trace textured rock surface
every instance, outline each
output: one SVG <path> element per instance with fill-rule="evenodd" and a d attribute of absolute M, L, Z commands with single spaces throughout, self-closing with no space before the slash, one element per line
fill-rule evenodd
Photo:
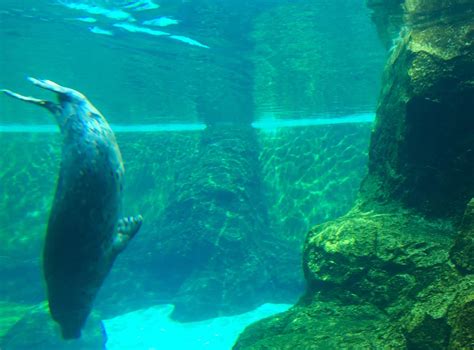
<path fill-rule="evenodd" d="M 405 18 L 407 26 L 391 55 L 387 66 L 369 153 L 369 172 L 361 187 L 358 204 L 344 216 L 336 220 L 318 225 L 309 232 L 304 248 L 304 271 L 308 286 L 307 293 L 295 307 L 284 313 L 251 325 L 240 337 L 234 349 L 331 349 L 335 348 L 416 349 L 467 349 L 472 347 L 474 330 L 473 313 L 474 301 L 472 232 L 473 202 L 468 203 L 474 194 L 474 85 L 473 6 L 465 1 L 407 1 Z M 386 0 L 379 5 L 390 7 L 395 2 Z M 353 320 L 357 320 L 359 326 L 352 330 Z M 358 315 L 356 309 L 365 311 Z"/>
<path fill-rule="evenodd" d="M 449 248 L 453 240 L 453 229 L 441 223 L 428 221 L 409 212 L 397 211 L 393 213 L 387 212 L 362 212 L 356 208 L 346 215 L 334 221 L 317 226 L 308 234 L 304 251 L 304 261 L 305 275 L 310 289 L 315 290 L 319 288 L 334 287 L 348 291 L 388 312 L 397 312 L 396 307 L 402 298 L 411 299 L 420 289 L 420 284 L 428 284 L 446 270 L 445 264 L 449 261 Z"/>
<path fill-rule="evenodd" d="M 7 333 L 13 325 L 14 325 L 22 318 L 24 314 L 28 312 L 32 307 L 31 305 L 22 304 L 20 303 L 16 303 L 0 302 L 0 307 L 2 311 L 0 314 L 0 345 L 3 338 Z"/>
<path fill-rule="evenodd" d="M 314 300 L 303 302 L 284 313 L 258 322 L 248 327 L 240 337 L 233 349 L 237 350 L 246 349 L 256 350 L 283 349 L 288 350 L 295 349 L 299 350 L 338 349 L 403 349 L 404 339 L 400 331 L 390 324 L 388 317 L 374 306 L 367 303 L 341 301 L 333 296 L 322 297 L 317 295 L 312 297 Z"/>
<path fill-rule="evenodd" d="M 474 152 L 472 148 L 474 141 L 474 123 L 472 115 L 474 108 L 474 59 L 472 13 L 472 4 L 470 12 L 465 9 L 458 15 L 450 15 L 418 25 L 406 31 L 389 59 L 377 114 L 377 124 L 372 136 L 369 157 L 369 175 L 364 181 L 361 193 L 370 204 L 399 201 L 405 206 L 432 216 L 461 216 L 467 203 L 474 195 Z M 408 7 L 421 8 L 420 2 L 411 1 Z M 423 1 L 431 6 L 437 6 L 438 2 Z M 448 4 L 457 2 L 447 0 Z"/>
<path fill-rule="evenodd" d="M 472 281 L 462 277 L 453 267 L 449 259 L 449 249 L 454 239 L 455 231 L 450 224 L 439 220 L 433 221 L 406 211 L 362 212 L 357 206 L 346 215 L 336 220 L 314 227 L 308 235 L 304 250 L 304 262 L 305 274 L 308 285 L 307 295 L 292 309 L 286 313 L 251 326 L 241 337 L 235 349 L 297 349 L 352 348 L 393 348 L 418 347 L 425 344 L 448 344 L 457 316 L 449 318 L 448 311 L 456 308 L 457 299 L 463 300 L 459 308 L 469 310 L 469 296 L 473 296 Z M 460 333 L 462 341 L 466 342 L 467 328 L 472 331 L 464 320 Z M 293 328 L 295 324 L 306 325 L 303 332 L 301 328 Z M 365 310 L 361 315 L 358 310 Z M 331 318 L 326 319 L 328 312 Z"/>
<path fill-rule="evenodd" d="M 474 279 L 472 275 L 461 279 L 454 274 L 444 274 L 440 278 L 417 294 L 416 303 L 412 305 L 409 313 L 401 318 L 401 326 L 409 349 L 468 349 L 472 346 L 474 338 L 474 325 L 472 312 L 474 308 Z"/>
<path fill-rule="evenodd" d="M 60 336 L 60 330 L 50 316 L 46 301 L 32 308 L 27 312 L 25 312 L 22 318 L 14 325 L 9 330 L 1 339 L 0 348 L 7 350 L 27 350 L 32 349 L 47 350 L 51 349 L 62 350 L 97 350 L 104 349 L 106 340 L 106 336 L 101 322 L 97 315 L 92 314 L 84 327 L 83 334 L 80 340 L 66 341 L 62 340 Z"/>
<path fill-rule="evenodd" d="M 174 295 L 173 301 L 176 306 L 173 316 L 179 319 L 201 319 L 234 309 L 240 304 L 244 308 L 256 302 L 254 295 L 271 288 L 271 276 L 264 262 L 262 246 L 267 241 L 273 241 L 272 232 L 267 231 L 268 223 L 267 208 L 263 200 L 260 169 L 258 162 L 258 149 L 254 130 L 250 128 L 226 127 L 211 126 L 202 133 L 196 160 L 182 167 L 175 181 L 176 187 L 170 198 L 170 202 L 156 226 L 154 245 L 154 250 L 160 253 L 151 258 L 153 266 L 149 267 Z"/>
<path fill-rule="evenodd" d="M 460 230 L 454 245 L 451 251 L 451 257 L 457 268 L 464 274 L 474 274 L 474 197 L 468 204 L 462 222 Z"/>

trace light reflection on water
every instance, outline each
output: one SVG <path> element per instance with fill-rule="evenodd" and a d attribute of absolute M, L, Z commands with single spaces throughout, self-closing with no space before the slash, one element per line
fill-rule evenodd
<path fill-rule="evenodd" d="M 265 130 L 272 130 L 280 128 L 302 127 L 313 126 L 341 124 L 356 123 L 369 123 L 373 122 L 375 118 L 375 114 L 371 113 L 364 113 L 332 118 L 295 119 L 262 119 L 251 124 L 253 128 Z M 123 133 L 132 132 L 136 133 L 145 132 L 171 132 L 194 131 L 200 131 L 206 129 L 206 125 L 201 123 L 191 123 L 187 124 L 145 124 L 123 125 L 112 124 L 111 126 L 115 133 Z M 58 126 L 51 124 L 29 125 L 22 124 L 5 124 L 0 126 L 0 133 L 46 133 L 59 132 Z"/>

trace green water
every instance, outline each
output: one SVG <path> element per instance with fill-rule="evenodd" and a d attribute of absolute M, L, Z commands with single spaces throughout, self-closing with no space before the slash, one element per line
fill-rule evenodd
<path fill-rule="evenodd" d="M 366 172 L 367 149 L 386 53 L 379 42 L 363 1 L 295 0 L 229 1 L 207 0 L 159 1 L 160 8 L 135 12 L 126 6 L 134 2 L 110 1 L 0 0 L 0 88 L 54 101 L 54 94 L 32 86 L 25 78 L 29 76 L 48 79 L 83 92 L 113 126 L 123 157 L 126 171 L 124 213 L 142 213 L 146 222 L 136 238 L 118 259 L 95 301 L 93 320 L 104 320 L 163 304 L 174 304 L 173 322 L 198 322 L 250 312 L 265 303 L 292 304 L 305 291 L 301 266 L 301 246 L 308 230 L 314 225 L 341 215 L 353 205 L 360 182 Z M 42 349 L 38 339 L 49 349 L 100 348 L 100 332 L 90 324 L 83 344 L 69 345 L 61 342 L 54 325 L 40 327 L 43 322 L 51 322 L 43 305 L 35 309 L 36 314 L 27 314 L 29 306 L 40 305 L 46 298 L 41 266 L 41 252 L 60 162 L 61 138 L 50 114 L 39 108 L 0 95 L 0 270 L 3 349 Z M 72 8 L 80 5 L 109 10 L 121 9 L 135 17 L 121 20 Z M 163 16 L 180 22 L 159 28 L 142 23 Z M 242 329 L 251 320 L 244 321 L 231 329 Z M 165 31 L 167 35 L 150 35 L 150 31 Z M 94 17 L 94 23 L 76 19 Z M 129 323 L 130 329 L 139 329 L 141 325 Z M 121 343 L 114 332 L 114 347 Z"/>
<path fill-rule="evenodd" d="M 86 12 L 59 6 L 55 0 L 1 0 L 0 63 L 4 70 L 0 77 L 0 86 L 30 94 L 42 95 L 23 81 L 26 76 L 47 78 L 85 93 L 112 123 L 160 123 L 168 121 L 191 122 L 197 121 L 246 123 L 269 116 L 281 118 L 309 118 L 315 115 L 341 115 L 359 112 L 373 112 L 379 88 L 380 73 L 385 56 L 370 20 L 370 14 L 362 1 L 247 1 L 162 1 L 159 10 L 139 12 L 134 26 L 144 19 L 162 16 L 172 16 L 182 21 L 178 25 L 161 28 L 175 34 L 189 37 L 206 44 L 210 50 L 162 37 L 130 32 L 113 27 L 114 20 L 97 15 L 98 23 L 84 23 L 72 19 L 89 16 Z M 2 99 L 0 107 L 3 123 L 45 123 L 51 120 L 45 113 Z M 89 32 L 91 25 L 114 31 L 114 37 Z"/>

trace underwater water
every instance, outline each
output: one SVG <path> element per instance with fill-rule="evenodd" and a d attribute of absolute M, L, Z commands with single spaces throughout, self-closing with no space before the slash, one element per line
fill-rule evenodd
<path fill-rule="evenodd" d="M 0 349 L 230 349 L 240 333 L 253 322 L 288 309 L 303 294 L 302 247 L 307 233 L 313 226 L 341 216 L 351 208 L 367 170 L 368 148 L 387 52 L 379 40 L 368 8 L 360 0 L 179 0 L 0 0 L 0 88 L 56 102 L 55 94 L 32 85 L 25 77 L 50 80 L 83 93 L 112 125 L 124 163 L 123 215 L 143 215 L 143 226 L 128 246 L 117 258 L 96 297 L 80 340 L 64 341 L 48 310 L 42 252 L 60 168 L 63 137 L 49 111 L 5 96 L 0 96 L 0 293 Z"/>

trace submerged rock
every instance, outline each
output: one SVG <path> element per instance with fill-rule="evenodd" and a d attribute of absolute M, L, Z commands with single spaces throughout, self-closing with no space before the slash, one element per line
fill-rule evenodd
<path fill-rule="evenodd" d="M 457 268 L 464 274 L 474 274 L 474 197 L 468 204 L 468 205 L 463 218 L 460 230 L 454 245 L 451 250 L 451 257 Z"/>
<path fill-rule="evenodd" d="M 52 319 L 49 313 L 47 302 L 43 302 L 27 311 L 22 318 L 11 327 L 1 340 L 0 348 L 6 350 L 28 350 L 32 349 L 45 350 L 100 350 L 105 348 L 106 337 L 101 320 L 94 313 L 89 316 L 89 320 L 86 323 L 81 339 L 65 341 L 61 337 L 61 333 L 59 327 Z"/>
<path fill-rule="evenodd" d="M 317 226 L 308 234 L 304 251 L 304 264 L 305 274 L 310 290 L 317 290 L 321 288 L 340 288 L 357 296 L 362 300 L 369 302 L 389 313 L 394 311 L 402 298 L 406 302 L 413 297 L 420 288 L 420 283 L 427 284 L 434 280 L 446 269 L 443 265 L 449 261 L 449 248 L 453 240 L 454 230 L 442 222 L 433 222 L 407 212 L 362 212 L 356 208 L 345 216 L 331 222 Z"/>
<path fill-rule="evenodd" d="M 473 315 L 474 307 L 474 276 L 460 278 L 453 274 L 445 275 L 418 293 L 416 302 L 411 308 L 408 314 L 401 319 L 402 328 L 407 342 L 407 348 L 412 349 L 468 349 L 474 342 L 474 319 Z"/>
<path fill-rule="evenodd" d="M 363 183 L 361 191 L 367 206 L 382 203 L 392 203 L 399 200 L 404 206 L 434 217 L 461 216 L 467 203 L 474 195 L 474 154 L 472 150 L 474 129 L 472 114 L 474 107 L 474 87 L 472 83 L 474 76 L 474 50 L 472 44 L 473 32 L 471 20 L 449 17 L 435 22 L 407 30 L 389 60 L 377 113 L 376 126 L 372 136 L 369 157 L 369 174 Z"/>
<path fill-rule="evenodd" d="M 208 127 L 203 133 L 194 159 L 183 167 L 176 177 L 173 192 L 160 220 L 154 226 L 154 234 L 150 243 L 156 253 L 146 257 L 142 261 L 153 274 L 153 278 L 163 286 L 159 290 L 166 301 L 174 304 L 173 318 L 182 321 L 196 321 L 227 314 L 240 313 L 253 308 L 268 300 L 275 302 L 293 301 L 300 290 L 299 275 L 286 271 L 275 272 L 269 267 L 279 263 L 286 269 L 297 264 L 296 254 L 285 253 L 285 247 L 269 229 L 268 209 L 266 205 L 258 160 L 259 149 L 254 129 L 246 126 L 229 128 L 224 126 L 213 125 Z M 280 275 L 288 276 L 288 280 L 283 280 Z"/>
<path fill-rule="evenodd" d="M 233 350 L 249 349 L 253 350 L 276 349 L 295 349 L 300 350 L 325 349 L 401 349 L 404 344 L 404 338 L 400 331 L 389 322 L 389 318 L 374 306 L 367 303 L 346 303 L 317 295 L 310 302 L 299 305 L 284 313 L 258 322 L 248 327 L 240 337 Z"/>
<path fill-rule="evenodd" d="M 474 88 L 473 3 L 461 0 L 455 1 L 406 0 L 402 36 L 388 61 L 374 129 L 369 150 L 369 172 L 362 184 L 357 205 L 342 218 L 313 227 L 305 240 L 303 265 L 308 286 L 306 294 L 295 307 L 284 313 L 259 322 L 246 329 L 233 349 L 425 349 L 466 349 L 472 347 L 474 330 L 473 219 L 474 176 Z M 392 6 L 397 1 L 370 1 L 371 5 Z"/>
<path fill-rule="evenodd" d="M 0 311 L 1 309 L 0 317 L 0 345 L 2 342 L 3 337 L 7 334 L 11 327 L 17 323 L 22 317 L 26 313 L 33 307 L 31 306 L 18 303 L 6 302 L 1 301 L 0 304 Z"/>

